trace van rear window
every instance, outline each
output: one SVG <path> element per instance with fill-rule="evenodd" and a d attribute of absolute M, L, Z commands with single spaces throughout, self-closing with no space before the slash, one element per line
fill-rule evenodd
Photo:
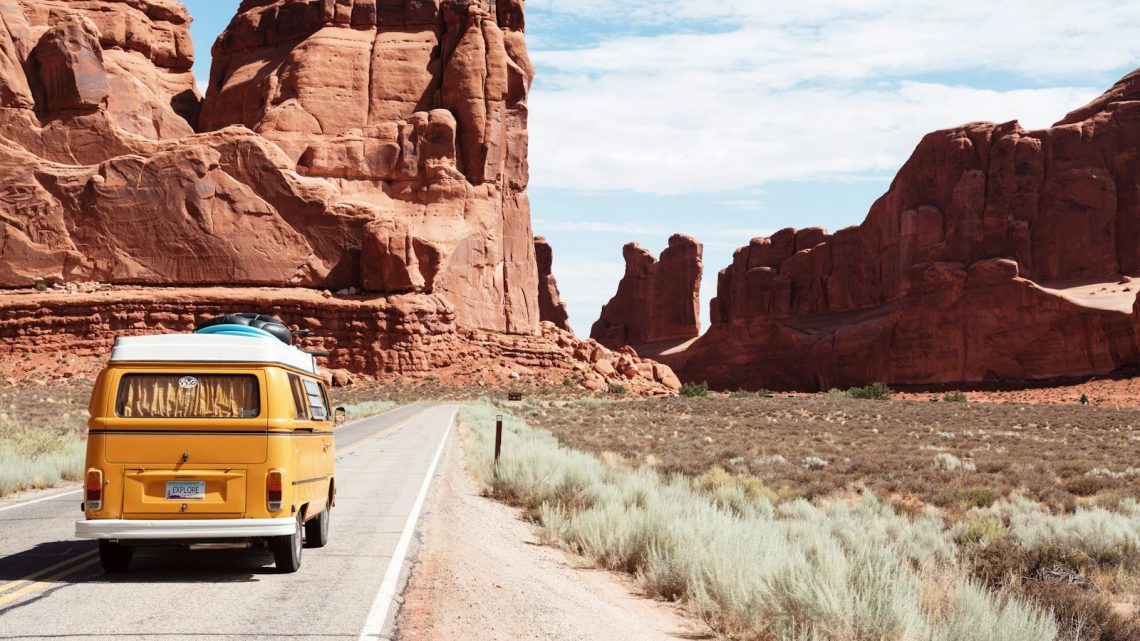
<path fill-rule="evenodd" d="M 199 418 L 210 419 L 239 418 L 254 418 L 260 415 L 260 392 L 257 376 L 246 375 L 185 374 L 129 374 L 122 377 L 116 403 L 116 415 L 125 418 Z"/>

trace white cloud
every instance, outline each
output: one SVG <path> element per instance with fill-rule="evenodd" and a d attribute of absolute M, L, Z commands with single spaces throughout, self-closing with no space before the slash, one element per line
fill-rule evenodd
<path fill-rule="evenodd" d="M 535 186 L 588 190 L 630 189 L 659 194 L 737 190 L 780 180 L 830 179 L 867 173 L 893 174 L 924 133 L 974 120 L 1020 120 L 1028 127 L 1045 127 L 1107 88 L 1086 85 L 1088 75 L 1136 64 L 1133 27 L 1140 19 L 1140 3 L 1094 2 L 1079 5 L 1021 0 L 995 5 L 978 2 L 807 1 L 778 7 L 752 0 L 627 0 L 619 5 L 603 0 L 530 0 L 531 25 L 544 19 L 606 21 L 650 35 L 604 35 L 585 47 L 543 48 L 541 37 L 532 52 L 541 72 L 531 99 L 532 171 Z M 989 90 L 977 78 L 1005 78 L 1007 83 L 1038 88 Z"/>

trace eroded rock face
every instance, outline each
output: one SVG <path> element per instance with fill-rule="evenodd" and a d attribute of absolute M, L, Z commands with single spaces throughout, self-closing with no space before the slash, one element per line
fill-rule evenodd
<path fill-rule="evenodd" d="M 89 283 L 82 287 L 72 284 L 45 292 L 27 291 L 0 297 L 0 378 L 16 377 L 22 382 L 43 378 L 69 378 L 76 375 L 92 376 L 98 372 L 117 337 L 193 330 L 196 322 L 238 309 L 257 310 L 278 316 L 291 327 L 309 330 L 313 335 L 298 340 L 304 349 L 329 351 L 330 357 L 321 361 L 335 381 L 346 382 L 353 372 L 385 377 L 427 377 L 446 383 L 542 386 L 608 392 L 611 385 L 620 385 L 632 394 L 661 396 L 675 393 L 681 386 L 671 369 L 627 351 L 617 353 L 544 322 L 536 335 L 516 335 L 459 328 L 452 304 L 438 295 L 371 296 L 344 298 L 302 288 L 205 288 L 125 287 Z"/>
<path fill-rule="evenodd" d="M 362 217 L 370 219 L 363 246 L 350 246 L 341 260 L 355 261 L 360 249 L 358 283 L 370 292 L 438 292 L 452 300 L 463 325 L 514 331 L 535 331 L 539 317 L 536 271 L 525 188 L 527 184 L 526 101 L 533 73 L 522 32 L 521 3 L 452 0 L 407 2 L 279 0 L 275 2 L 246 2 L 215 46 L 210 87 L 201 113 L 201 126 L 208 131 L 240 123 L 279 145 L 300 175 L 328 180 Z"/>
<path fill-rule="evenodd" d="M 668 358 L 687 380 L 706 380 L 720 388 L 826 389 L 874 382 L 913 384 L 1044 379 L 1102 373 L 1140 362 L 1133 312 L 1134 288 L 1116 284 L 1122 276 L 1140 273 L 1140 192 L 1136 158 L 1140 129 L 1140 74 L 1133 73 L 1102 97 L 1047 130 L 1026 131 L 1017 124 L 975 123 L 927 135 L 862 225 L 828 235 L 820 230 L 784 230 L 737 250 L 732 265 L 720 273 L 717 298 L 712 302 L 712 329 L 684 354 Z M 1073 288 L 1082 282 L 1103 283 L 1101 288 Z"/>
<path fill-rule="evenodd" d="M 669 245 L 662 253 L 659 261 L 649 252 L 635 243 L 627 244 L 623 250 L 626 266 L 625 274 L 614 297 L 603 307 L 600 319 L 592 326 L 591 337 L 614 350 L 626 345 L 636 347 L 666 341 L 684 341 L 700 334 L 699 301 L 703 246 L 690 237 L 675 234 L 669 240 Z"/>
<path fill-rule="evenodd" d="M 556 279 L 552 273 L 553 249 L 544 237 L 535 237 L 534 241 L 538 270 L 540 316 L 542 321 L 551 323 L 556 327 L 562 330 L 571 331 L 568 322 L 568 312 L 566 306 L 561 300 Z"/>
<path fill-rule="evenodd" d="M 0 149 L 0 174 L 8 187 L 0 197 L 0 287 L 27 287 L 37 282 L 84 281 L 162 285 L 294 286 L 337 290 L 353 287 L 381 294 L 437 295 L 454 307 L 457 327 L 534 334 L 539 331 L 537 273 L 526 192 L 526 100 L 533 71 L 526 54 L 521 2 L 246 0 L 217 44 L 208 97 L 201 104 L 190 68 L 193 61 L 186 9 L 174 0 L 0 0 Z"/>
<path fill-rule="evenodd" d="M 39 78 L 43 87 L 43 107 L 45 111 L 59 111 L 96 109 L 103 105 L 108 98 L 107 72 L 104 65 L 98 30 L 90 19 L 80 14 L 68 14 L 56 21 L 40 39 L 32 53 L 32 59 L 39 72 Z"/>

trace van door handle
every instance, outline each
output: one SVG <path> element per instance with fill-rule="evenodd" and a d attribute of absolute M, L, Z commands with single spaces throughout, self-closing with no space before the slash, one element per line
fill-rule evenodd
<path fill-rule="evenodd" d="M 331 445 L 327 443 L 323 445 L 323 448 L 326 453 L 331 446 Z"/>

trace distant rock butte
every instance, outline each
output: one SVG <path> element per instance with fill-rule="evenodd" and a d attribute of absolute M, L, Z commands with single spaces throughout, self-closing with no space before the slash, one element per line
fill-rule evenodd
<path fill-rule="evenodd" d="M 260 305 L 308 328 L 326 328 L 340 343 L 328 346 L 339 368 L 377 374 L 421 372 L 461 361 L 476 374 L 480 358 L 495 359 L 494 369 L 571 357 L 578 344 L 540 324 L 539 279 L 527 194 L 527 98 L 534 72 L 525 46 L 523 0 L 244 0 L 216 44 L 207 96 L 197 92 L 187 10 L 175 0 L 0 0 L 0 288 L 27 290 L 36 283 L 113 284 L 94 299 L 77 302 L 72 293 L 45 293 L 29 311 L 20 292 L 0 293 L 0 353 L 106 349 L 114 336 L 157 328 L 185 330 L 191 317 L 223 311 L 226 304 Z M 642 391 L 664 390 L 673 372 L 639 360 L 641 366 L 573 379 L 602 388 L 618 383 Z M 119 286 L 151 287 L 162 312 L 148 313 L 145 293 L 121 302 Z M 232 293 L 203 298 L 186 287 L 225 285 Z M 596 363 L 586 360 L 579 374 L 594 373 Z M 335 300 L 321 296 L 322 290 L 346 292 Z M 363 304 L 340 302 L 355 291 Z M 43 333 L 32 326 L 37 318 L 52 329 Z M 514 335 L 528 347 L 511 348 Z"/>
<path fill-rule="evenodd" d="M 1140 364 L 1140 306 L 1128 277 L 1140 273 L 1140 72 L 1133 72 L 1102 97 L 1048 129 L 1028 132 L 1016 123 L 973 123 L 927 135 L 861 225 L 829 234 L 819 229 L 786 229 L 736 250 L 732 265 L 720 272 L 709 332 L 683 351 L 659 356 L 677 369 L 683 380 L 706 381 L 718 389 L 753 388 L 815 390 L 871 383 L 918 384 L 1037 380 L 1093 375 Z"/>
<path fill-rule="evenodd" d="M 614 350 L 627 345 L 639 349 L 648 344 L 670 341 L 683 341 L 697 337 L 700 333 L 699 302 L 703 247 L 690 236 L 673 235 L 658 261 L 651 253 L 636 243 L 627 244 L 623 250 L 626 268 L 615 295 L 602 309 L 601 316 L 592 326 L 591 337 Z"/>
<path fill-rule="evenodd" d="M 556 279 L 552 273 L 553 251 L 546 239 L 542 237 L 535 237 L 534 241 L 539 277 L 539 289 L 538 293 L 539 301 L 540 317 L 542 321 L 551 323 L 560 329 L 570 331 L 567 308 L 561 300 Z"/>

